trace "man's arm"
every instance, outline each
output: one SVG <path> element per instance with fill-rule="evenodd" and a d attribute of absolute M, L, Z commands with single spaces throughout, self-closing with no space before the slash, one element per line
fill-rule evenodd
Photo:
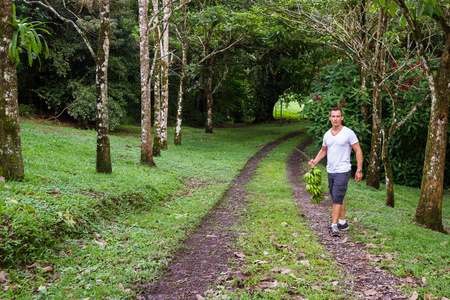
<path fill-rule="evenodd" d="M 363 166 L 363 156 L 361 148 L 359 142 L 356 143 L 352 145 L 352 147 L 355 152 L 357 161 L 357 170 L 362 170 Z M 361 172 L 356 172 L 355 175 L 355 179 L 356 181 L 360 181 L 362 179 L 363 175 Z"/>
<path fill-rule="evenodd" d="M 315 168 L 313 167 L 318 163 L 326 156 L 327 152 L 327 148 L 326 146 L 322 146 L 321 150 L 318 153 L 315 159 L 309 161 L 308 163 L 311 168 Z"/>

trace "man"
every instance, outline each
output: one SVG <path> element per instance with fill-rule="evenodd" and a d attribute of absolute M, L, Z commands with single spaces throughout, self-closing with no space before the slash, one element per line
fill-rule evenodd
<path fill-rule="evenodd" d="M 363 156 L 358 139 L 353 131 L 342 124 L 344 117 L 341 108 L 332 108 L 329 115 L 329 119 L 332 125 L 331 129 L 326 132 L 323 138 L 323 144 L 315 159 L 309 161 L 308 164 L 312 168 L 327 155 L 327 162 L 328 184 L 332 199 L 332 224 L 330 228 L 330 234 L 336 237 L 340 236 L 340 230 L 344 231 L 350 229 L 345 219 L 345 206 L 344 197 L 346 193 L 351 171 L 350 155 L 352 149 L 355 151 L 357 160 L 357 170 L 355 176 L 355 181 L 360 181 L 363 176 L 362 172 Z"/>

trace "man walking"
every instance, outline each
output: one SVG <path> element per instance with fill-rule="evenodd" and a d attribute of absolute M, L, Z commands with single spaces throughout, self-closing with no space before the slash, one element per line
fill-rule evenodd
<path fill-rule="evenodd" d="M 355 152 L 357 161 L 357 170 L 355 176 L 355 181 L 360 181 L 363 176 L 362 172 L 363 156 L 358 139 L 353 131 L 342 124 L 344 117 L 341 108 L 331 108 L 329 115 L 329 119 L 332 125 L 331 129 L 326 132 L 323 138 L 323 144 L 315 159 L 309 161 L 308 164 L 312 168 L 327 155 L 327 162 L 328 184 L 332 199 L 332 224 L 330 228 L 330 234 L 337 237 L 340 236 L 340 230 L 344 231 L 350 229 L 345 219 L 345 204 L 344 197 L 346 193 L 348 182 L 350 178 L 351 168 L 350 157 L 352 148 Z"/>

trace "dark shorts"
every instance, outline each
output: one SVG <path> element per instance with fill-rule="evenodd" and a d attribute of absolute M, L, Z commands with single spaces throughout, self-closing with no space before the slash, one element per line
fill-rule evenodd
<path fill-rule="evenodd" d="M 328 185 L 330 193 L 332 197 L 332 203 L 337 204 L 343 204 L 344 199 L 347 189 L 348 184 L 350 177 L 351 171 L 350 171 L 346 173 L 329 173 L 328 176 Z"/>

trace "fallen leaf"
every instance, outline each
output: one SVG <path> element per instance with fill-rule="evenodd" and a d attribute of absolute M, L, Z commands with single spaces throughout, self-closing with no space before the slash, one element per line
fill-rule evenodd
<path fill-rule="evenodd" d="M 26 268 L 30 268 L 37 267 L 41 266 L 41 264 L 37 262 L 33 263 L 32 265 L 28 266 L 26 266 Z"/>
<path fill-rule="evenodd" d="M 262 253 L 266 256 L 270 253 L 267 251 L 265 251 Z"/>
<path fill-rule="evenodd" d="M 250 289 L 255 290 L 263 290 L 269 288 L 272 284 L 273 283 L 268 281 L 266 282 L 262 282 L 259 284 L 250 288 Z"/>
<path fill-rule="evenodd" d="M 414 280 L 410 277 L 407 277 L 406 280 L 408 283 L 412 283 L 413 281 Z"/>
<path fill-rule="evenodd" d="M 415 290 L 412 295 L 409 299 L 410 300 L 417 300 L 419 296 L 419 295 Z"/>
<path fill-rule="evenodd" d="M 291 236 L 295 237 L 299 236 L 299 233 L 297 232 L 295 232 L 291 234 L 293 235 Z"/>
<path fill-rule="evenodd" d="M 373 296 L 377 294 L 377 291 L 373 289 L 368 290 L 364 291 L 364 294 L 367 296 Z"/>
<path fill-rule="evenodd" d="M 299 253 L 296 258 L 297 260 L 301 258 L 305 258 L 306 256 L 306 254 L 304 253 Z"/>
<path fill-rule="evenodd" d="M 47 289 L 46 288 L 44 285 L 42 285 L 38 287 L 37 291 L 41 292 Z"/>
<path fill-rule="evenodd" d="M 333 281 L 332 284 L 333 286 L 337 286 L 339 282 L 340 281 Z"/>
<path fill-rule="evenodd" d="M 45 267 L 41 270 L 44 272 L 48 272 L 53 270 L 53 266 L 48 266 L 46 267 Z"/>
<path fill-rule="evenodd" d="M 206 235 L 206 237 L 211 238 L 215 238 L 218 236 L 213 234 L 211 235 Z"/>
<path fill-rule="evenodd" d="M 387 260 L 392 260 L 393 258 L 394 257 L 390 254 L 389 253 L 385 253 L 385 256 Z"/>
<path fill-rule="evenodd" d="M 424 277 L 422 277 L 422 281 L 423 285 L 427 285 L 428 283 L 426 278 Z"/>
<path fill-rule="evenodd" d="M 355 223 L 358 222 L 358 218 L 355 217 L 353 220 Z"/>
<path fill-rule="evenodd" d="M 257 264 L 267 264 L 268 262 L 269 261 L 256 260 L 252 263 Z"/>
<path fill-rule="evenodd" d="M 242 259 L 246 257 L 246 255 L 241 253 L 236 252 L 232 253 L 237 257 Z"/>
<path fill-rule="evenodd" d="M 289 224 L 287 222 L 283 222 L 279 225 L 286 226 Z"/>
<path fill-rule="evenodd" d="M 281 273 L 281 275 L 283 275 L 294 272 L 294 270 L 292 269 L 286 268 L 288 269 L 283 270 Z"/>
<path fill-rule="evenodd" d="M 299 262 L 303 265 L 307 267 L 308 268 L 310 268 L 310 265 L 309 260 L 300 260 Z"/>
<path fill-rule="evenodd" d="M 0 271 L 0 283 L 3 282 L 7 282 L 11 281 L 9 279 L 8 273 L 7 273 L 4 271 Z"/>
<path fill-rule="evenodd" d="M 273 273 L 271 273 L 266 275 L 259 281 L 271 281 L 275 279 L 276 277 L 277 276 Z"/>
<path fill-rule="evenodd" d="M 448 244 L 448 241 L 445 241 L 440 244 L 442 245 L 444 245 Z"/>
<path fill-rule="evenodd" d="M 341 243 L 346 243 L 348 241 L 348 237 L 346 237 L 341 241 L 339 242 Z"/>
<path fill-rule="evenodd" d="M 377 245 L 376 245 L 372 243 L 368 243 L 368 245 L 367 243 L 365 247 L 367 248 L 371 248 L 373 249 L 377 248 Z"/>
<path fill-rule="evenodd" d="M 197 300 L 204 300 L 205 298 L 198 294 L 195 295 L 195 296 Z"/>
<path fill-rule="evenodd" d="M 281 272 L 287 269 L 285 268 L 279 267 L 275 267 L 270 270 L 273 272 Z"/>
<path fill-rule="evenodd" d="M 5 182 L 5 180 L 6 182 L 5 177 L 0 177 L 0 182 Z"/>

